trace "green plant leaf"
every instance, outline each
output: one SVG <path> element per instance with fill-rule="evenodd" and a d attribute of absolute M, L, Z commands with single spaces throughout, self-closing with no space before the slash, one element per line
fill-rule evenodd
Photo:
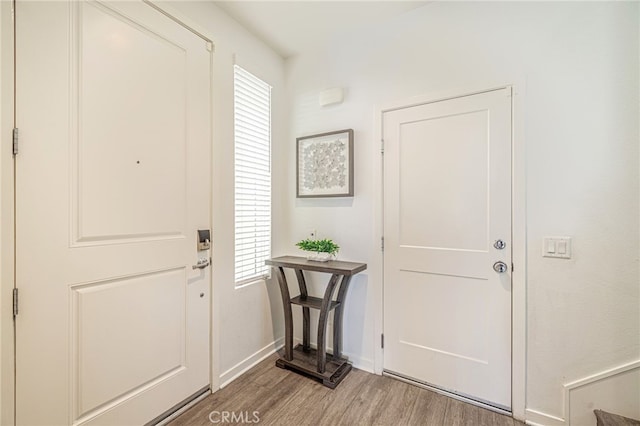
<path fill-rule="evenodd" d="M 296 246 L 305 251 L 319 252 L 323 252 L 331 254 L 336 254 L 339 250 L 340 247 L 334 242 L 330 239 L 312 240 L 314 239 L 304 239 L 297 243 L 296 242 Z"/>

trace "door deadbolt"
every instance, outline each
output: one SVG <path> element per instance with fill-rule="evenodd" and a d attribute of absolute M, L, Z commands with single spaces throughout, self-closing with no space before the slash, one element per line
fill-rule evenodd
<path fill-rule="evenodd" d="M 503 240 L 499 239 L 495 241 L 493 247 L 499 250 L 505 249 L 504 248 L 506 247 L 506 243 Z"/>
<path fill-rule="evenodd" d="M 494 263 L 493 268 L 496 272 L 501 273 L 502 273 L 506 272 L 508 268 L 506 263 L 501 261 L 498 261 Z"/>
<path fill-rule="evenodd" d="M 211 239 L 210 234 L 210 230 L 198 230 L 198 242 L 197 247 L 198 251 L 210 250 L 210 243 Z"/>

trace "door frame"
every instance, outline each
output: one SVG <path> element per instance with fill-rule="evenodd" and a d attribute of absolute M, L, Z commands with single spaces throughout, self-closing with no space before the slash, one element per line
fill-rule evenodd
<path fill-rule="evenodd" d="M 15 355 L 12 304 L 11 295 L 15 281 L 14 258 L 15 239 L 14 230 L 14 162 L 11 148 L 12 140 L 12 130 L 14 126 L 14 46 L 13 1 L 2 1 L 0 5 L 0 155 L 0 340 L 1 347 L 0 354 L 0 424 L 14 424 L 15 392 L 14 379 Z"/>
<path fill-rule="evenodd" d="M 511 103 L 512 191 L 512 260 L 514 267 L 512 275 L 512 362 L 511 373 L 512 397 L 511 410 L 514 418 L 524 421 L 526 401 L 526 279 L 527 275 L 526 252 L 526 185 L 523 113 L 525 78 L 510 84 L 488 84 L 484 86 L 435 92 L 430 94 L 392 101 L 374 107 L 374 141 L 380 141 L 380 155 L 375 155 L 373 168 L 374 190 L 374 219 L 373 246 L 380 247 L 383 235 L 383 219 L 384 199 L 383 192 L 384 178 L 382 149 L 383 125 L 383 114 L 387 112 L 419 105 L 483 93 L 500 89 L 510 88 L 512 92 Z M 372 253 L 370 267 L 373 278 L 375 315 L 374 336 L 382 336 L 384 329 L 384 254 L 382 250 L 376 250 Z M 383 367 L 384 351 L 381 344 L 376 344 L 374 350 L 374 372 L 382 375 Z"/>
<path fill-rule="evenodd" d="M 4 425 L 15 424 L 15 330 L 13 322 L 12 293 L 15 283 L 15 200 L 14 158 L 12 154 L 12 130 L 15 125 L 15 110 L 14 51 L 15 47 L 13 11 L 16 0 L 0 2 L 0 171 L 0 352 L 0 424 Z M 213 128 L 213 64 L 215 52 L 215 36 L 207 29 L 194 22 L 193 19 L 179 12 L 170 6 L 151 0 L 141 0 L 211 44 L 210 61 L 211 135 L 210 183 L 213 184 L 213 157 L 214 153 Z M 211 303 L 210 310 L 210 387 L 212 393 L 220 388 L 220 378 L 219 363 L 220 356 L 218 301 L 214 274 L 210 274 Z M 209 224 L 213 227 L 213 192 L 210 199 L 211 213 Z M 212 255 L 215 265 L 215 250 Z"/>

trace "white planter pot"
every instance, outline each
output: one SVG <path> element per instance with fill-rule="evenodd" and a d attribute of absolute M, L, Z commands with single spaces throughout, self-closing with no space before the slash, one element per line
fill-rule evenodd
<path fill-rule="evenodd" d="M 334 259 L 336 257 L 335 256 L 329 253 L 323 252 L 312 252 L 308 254 L 307 253 L 306 259 L 308 260 L 322 262 L 326 262 Z"/>

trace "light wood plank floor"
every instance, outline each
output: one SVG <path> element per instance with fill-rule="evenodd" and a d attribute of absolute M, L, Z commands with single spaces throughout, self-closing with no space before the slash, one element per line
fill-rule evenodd
<path fill-rule="evenodd" d="M 275 367 L 276 355 L 272 355 L 224 388 L 206 398 L 171 422 L 169 426 L 211 426 L 214 422 L 221 425 L 258 423 L 264 425 L 390 425 L 432 425 L 515 426 L 523 424 L 509 417 L 386 377 L 374 375 L 354 368 L 335 390 L 328 389 L 315 381 L 292 372 Z"/>

